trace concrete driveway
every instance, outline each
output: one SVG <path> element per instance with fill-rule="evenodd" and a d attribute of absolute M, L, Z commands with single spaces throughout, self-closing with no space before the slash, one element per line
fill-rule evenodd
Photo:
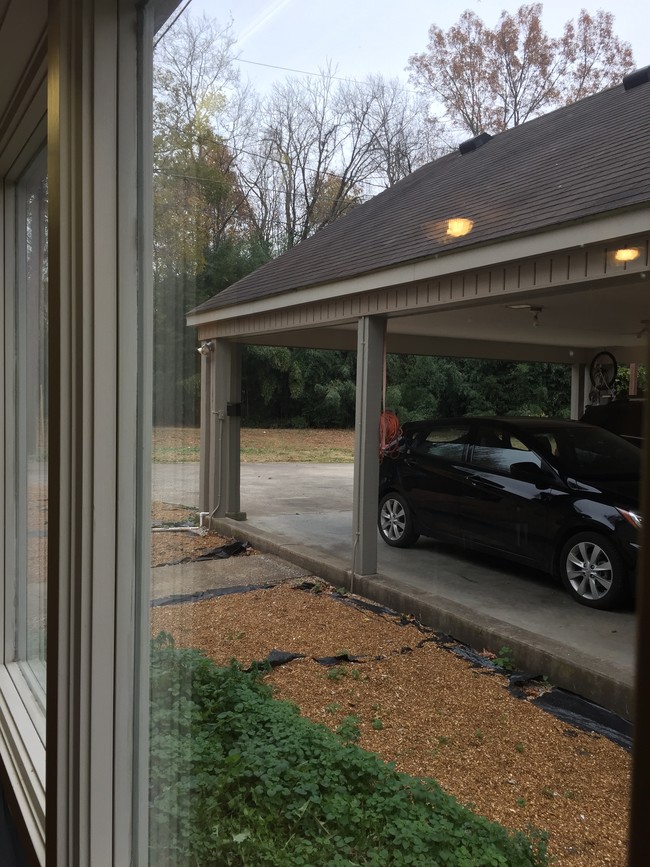
<path fill-rule="evenodd" d="M 241 506 L 248 516 L 245 522 L 219 521 L 219 529 L 300 566 L 338 586 L 344 586 L 399 611 L 406 612 L 480 650 L 511 648 L 517 668 L 547 676 L 550 680 L 631 720 L 633 699 L 636 616 L 632 610 L 605 612 L 589 609 L 571 600 L 558 582 L 545 574 L 482 555 L 470 555 L 428 539 L 421 539 L 413 549 L 392 549 L 380 541 L 378 551 L 378 577 L 351 580 L 350 570 L 352 551 L 352 466 L 348 464 L 275 463 L 271 464 L 241 464 Z M 191 506 L 198 506 L 198 464 L 155 464 L 153 468 L 153 498 Z"/>

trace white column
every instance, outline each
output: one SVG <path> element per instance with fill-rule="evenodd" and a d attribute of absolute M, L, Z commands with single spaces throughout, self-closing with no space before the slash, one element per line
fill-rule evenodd
<path fill-rule="evenodd" d="M 584 413 L 584 409 L 588 401 L 588 393 L 589 389 L 588 378 L 588 368 L 586 364 L 582 363 L 574 363 L 571 368 L 571 394 L 570 415 L 571 419 L 580 419 Z"/>
<path fill-rule="evenodd" d="M 211 494 L 210 485 L 211 475 L 210 468 L 213 451 L 212 444 L 213 422 L 212 407 L 213 401 L 214 365 L 214 353 L 209 351 L 201 356 L 201 391 L 200 414 L 200 461 L 199 484 L 199 509 L 202 516 L 210 511 Z"/>
<path fill-rule="evenodd" d="M 219 338 L 215 342 L 213 379 L 214 385 L 214 403 L 211 410 L 210 475 L 210 488 L 212 500 L 208 505 L 210 517 L 227 517 L 243 521 L 247 515 L 240 510 L 240 459 L 241 393 L 241 345 Z"/>
<path fill-rule="evenodd" d="M 379 471 L 379 437 L 386 319 L 368 316 L 360 318 L 358 325 L 357 346 L 357 367 L 355 453 L 353 496 L 353 552 L 352 573 L 359 575 L 372 575 L 377 573 L 377 522 Z"/>

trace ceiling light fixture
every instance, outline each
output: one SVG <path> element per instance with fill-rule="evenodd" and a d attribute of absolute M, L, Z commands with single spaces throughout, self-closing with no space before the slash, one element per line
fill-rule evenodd
<path fill-rule="evenodd" d="M 519 310 L 529 310 L 533 315 L 533 326 L 538 328 L 539 324 L 539 315 L 542 311 L 544 307 L 524 303 L 520 304 L 505 305 L 508 309 Z"/>
<path fill-rule="evenodd" d="M 474 223 L 472 219 L 458 217 L 460 218 L 452 218 L 447 221 L 447 235 L 454 237 L 461 237 L 467 234 L 472 230 Z"/>
<path fill-rule="evenodd" d="M 198 353 L 205 357 L 209 355 L 215 348 L 215 344 L 213 340 L 205 340 L 201 342 L 201 345 L 197 349 Z"/>
<path fill-rule="evenodd" d="M 639 257 L 640 253 L 639 248 L 620 248 L 615 251 L 614 257 L 617 262 L 625 263 L 633 261 Z"/>

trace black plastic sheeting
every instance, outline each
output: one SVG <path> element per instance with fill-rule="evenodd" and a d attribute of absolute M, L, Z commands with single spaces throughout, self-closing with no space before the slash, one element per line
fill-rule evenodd
<path fill-rule="evenodd" d="M 607 738 L 629 752 L 632 748 L 632 724 L 621 717 L 575 694 L 557 687 L 553 687 L 530 701 L 538 707 L 575 728 Z M 513 672 L 501 667 L 472 648 L 458 641 L 449 635 L 426 627 L 413 618 L 401 615 L 389 608 L 335 591 L 326 591 L 330 597 L 364 611 L 391 616 L 397 625 L 411 625 L 427 636 L 418 643 L 418 648 L 430 642 L 468 661 L 473 667 L 485 669 L 506 676 L 509 681 L 509 690 L 513 696 L 522 699 L 527 698 L 524 688 L 527 684 L 543 682 L 543 675 L 523 672 Z M 152 607 L 201 601 L 212 598 L 260 589 L 271 589 L 276 583 L 266 583 L 213 589 L 185 595 L 170 596 L 151 601 Z M 306 655 L 273 649 L 264 660 L 254 662 L 251 668 L 274 668 Z M 357 657 L 346 653 L 328 657 L 313 658 L 315 662 L 325 666 L 332 666 L 345 662 L 358 664 L 383 657 Z M 304 581 L 293 589 L 312 592 L 323 586 L 317 582 Z M 402 647 L 399 652 L 403 654 L 412 652 L 412 647 Z M 249 543 L 233 543 L 222 548 L 228 548 L 241 544 L 247 548 Z M 569 737 L 574 735 L 573 729 L 568 729 L 564 732 Z M 211 559 L 209 551 L 199 559 Z"/>
<path fill-rule="evenodd" d="M 554 688 L 534 699 L 532 703 L 549 712 L 561 720 L 584 731 L 603 735 L 629 752 L 632 748 L 633 728 L 631 724 L 615 714 L 574 694 L 559 688 Z M 568 729 L 564 732 L 569 736 L 573 735 L 572 729 Z"/>
<path fill-rule="evenodd" d="M 230 557 L 247 551 L 252 546 L 246 541 L 235 541 L 206 551 L 202 554 L 196 557 L 187 557 L 167 563 L 158 565 L 165 566 L 177 565 L 187 563 L 213 560 L 218 559 L 226 559 Z"/>
<path fill-rule="evenodd" d="M 553 687 L 530 701 L 536 706 L 578 729 L 605 737 L 628 751 L 632 750 L 632 724 L 625 719 L 575 694 L 557 687 Z M 451 636 L 431 629 L 388 608 L 333 591 L 332 597 L 362 610 L 391 616 L 401 625 L 413 625 L 429 636 L 417 644 L 421 646 L 428 642 L 434 642 L 440 647 L 466 660 L 474 667 L 489 670 L 508 677 L 510 694 L 521 699 L 527 698 L 524 688 L 527 684 L 541 683 L 545 680 L 542 674 L 508 671 L 472 648 L 459 642 Z M 309 582 L 305 582 L 296 589 L 313 590 L 316 585 Z M 411 648 L 402 648 L 401 653 L 409 652 Z M 567 737 L 572 732 L 568 728 Z"/>
<path fill-rule="evenodd" d="M 271 667 L 277 667 L 279 666 L 297 659 L 305 658 L 305 654 L 288 652 L 272 649 L 264 661 L 265 664 Z M 259 662 L 255 665 L 259 666 Z"/>
<path fill-rule="evenodd" d="M 270 583 L 243 585 L 210 589 L 189 594 L 177 594 L 159 598 L 151 601 L 150 606 L 155 607 L 166 605 L 182 604 L 203 601 L 217 597 L 230 595 L 247 592 L 260 589 L 269 589 L 276 585 L 274 581 Z"/>

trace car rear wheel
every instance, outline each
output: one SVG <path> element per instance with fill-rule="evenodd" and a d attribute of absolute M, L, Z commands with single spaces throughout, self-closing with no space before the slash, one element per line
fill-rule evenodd
<path fill-rule="evenodd" d="M 378 525 L 381 536 L 388 545 L 396 547 L 409 547 L 417 541 L 419 534 L 415 529 L 411 512 L 408 505 L 403 497 L 396 493 L 389 493 L 383 497 L 380 503 Z"/>
<path fill-rule="evenodd" d="M 560 563 L 560 571 L 565 588 L 578 602 L 594 608 L 607 609 L 615 607 L 625 593 L 627 583 L 621 558 L 613 544 L 602 535 L 585 531 L 570 538 L 562 549 Z"/>

